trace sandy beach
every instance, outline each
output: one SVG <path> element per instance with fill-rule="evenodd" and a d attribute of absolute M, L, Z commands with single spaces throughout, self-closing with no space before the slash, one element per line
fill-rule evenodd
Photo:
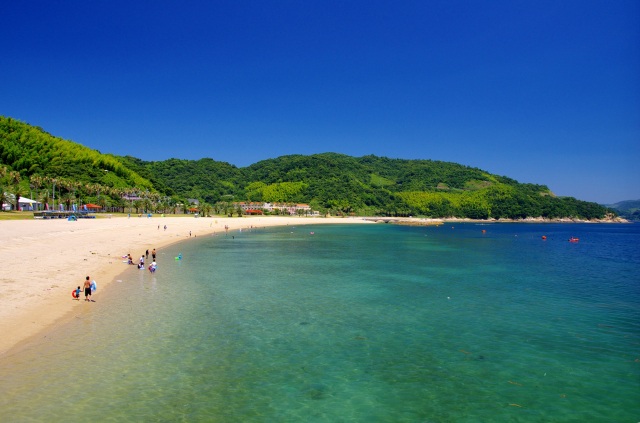
<path fill-rule="evenodd" d="M 160 255 L 163 247 L 181 241 L 188 242 L 189 238 L 225 232 L 225 226 L 231 231 L 253 227 L 318 224 L 368 223 L 364 220 L 356 218 L 255 217 L 232 218 L 154 217 L 145 217 L 84 218 L 77 221 L 57 220 L 28 220 L 0 221 L 0 255 L 2 264 L 0 273 L 0 355 L 40 332 L 81 312 L 85 307 L 99 306 L 100 295 L 127 267 L 121 256 L 130 253 L 136 262 L 146 250 L 156 249 Z M 93 303 L 85 302 L 82 294 L 80 301 L 72 300 L 71 291 L 83 282 L 87 275 L 99 285 Z"/>

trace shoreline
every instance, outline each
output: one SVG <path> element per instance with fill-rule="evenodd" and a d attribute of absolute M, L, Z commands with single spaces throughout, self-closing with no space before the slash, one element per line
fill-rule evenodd
<path fill-rule="evenodd" d="M 0 273 L 0 331 L 3 335 L 0 339 L 0 358 L 40 333 L 65 322 L 79 313 L 87 311 L 87 307 L 99 306 L 100 292 L 113 283 L 127 268 L 122 256 L 130 253 L 135 263 L 146 250 L 156 249 L 159 253 L 165 247 L 197 237 L 225 232 L 225 226 L 231 231 L 254 227 L 293 226 L 298 225 L 372 223 L 359 218 L 273 217 L 245 217 L 239 218 L 217 217 L 198 218 L 188 217 L 150 217 L 80 219 L 76 221 L 35 219 L 0 221 L 0 254 L 3 264 Z M 95 302 L 75 301 L 71 298 L 71 291 L 82 284 L 87 275 L 97 282 L 98 289 Z M 151 257 L 144 263 L 150 263 Z"/>
<path fill-rule="evenodd" d="M 155 248 L 160 252 L 162 248 L 194 237 L 226 232 L 225 226 L 231 231 L 254 227 L 320 224 L 344 224 L 381 222 L 404 225 L 439 225 L 447 223 L 629 223 L 622 220 L 602 221 L 551 220 L 547 219 L 497 220 L 402 218 L 362 217 L 309 217 L 257 216 L 237 218 L 221 217 L 194 218 L 189 216 L 148 218 L 144 216 L 83 219 L 77 221 L 36 219 L 0 221 L 0 254 L 3 264 L 0 273 L 0 340 L 0 357 L 36 335 L 96 305 L 97 304 L 71 300 L 71 291 L 84 282 L 85 275 L 97 281 L 99 289 L 95 299 L 98 303 L 101 292 L 128 269 L 121 256 L 130 253 L 136 263 L 142 253 Z"/>

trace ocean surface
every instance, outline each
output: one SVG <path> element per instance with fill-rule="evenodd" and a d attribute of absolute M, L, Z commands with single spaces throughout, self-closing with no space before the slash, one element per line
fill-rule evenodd
<path fill-rule="evenodd" d="M 0 422 L 489 422 L 640 422 L 640 224 L 478 224 L 468 223 L 425 228 L 379 224 L 261 228 L 195 238 L 159 252 L 157 273 L 129 268 L 107 289 L 98 292 L 92 305 L 80 301 L 77 318 L 56 330 L 39 337 L 20 351 L 0 360 Z M 578 243 L 567 242 L 572 235 L 580 238 Z"/>

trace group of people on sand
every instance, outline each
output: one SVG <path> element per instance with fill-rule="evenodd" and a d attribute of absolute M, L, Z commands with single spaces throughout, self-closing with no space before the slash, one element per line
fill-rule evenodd
<path fill-rule="evenodd" d="M 130 253 L 125 256 L 127 258 L 126 262 L 130 265 L 137 265 L 137 269 L 145 269 L 145 259 L 149 259 L 149 250 L 147 249 L 144 254 L 142 254 L 137 263 L 135 263 Z M 152 262 L 148 269 L 152 273 L 156 271 L 157 266 L 156 259 L 156 252 L 155 247 L 151 252 L 152 258 Z"/>
<path fill-rule="evenodd" d="M 95 281 L 92 283 L 90 280 L 90 276 L 86 276 L 83 286 L 85 297 L 85 301 L 93 302 L 94 300 L 91 299 L 92 293 L 95 289 Z M 142 254 L 137 264 L 138 269 L 144 269 L 145 265 L 145 259 L 148 259 L 150 253 L 148 248 L 143 255 Z M 155 248 L 151 252 L 152 258 L 152 262 L 148 269 L 151 273 L 154 273 L 157 267 L 156 258 L 156 250 Z M 78 286 L 77 289 L 73 290 L 72 295 L 73 298 L 79 301 L 81 296 L 82 290 L 80 286 Z M 130 253 L 125 256 L 127 264 L 134 265 L 133 259 Z"/>

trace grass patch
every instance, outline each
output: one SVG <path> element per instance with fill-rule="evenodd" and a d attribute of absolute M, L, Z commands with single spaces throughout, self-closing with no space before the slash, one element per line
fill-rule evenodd
<path fill-rule="evenodd" d="M 381 187 L 394 185 L 395 183 L 394 181 L 383 177 L 376 174 L 371 174 L 370 177 L 370 184 L 374 186 Z"/>
<path fill-rule="evenodd" d="M 494 184 L 490 181 L 476 180 L 470 180 L 465 183 L 465 189 L 468 190 L 479 190 L 487 188 L 493 185 Z"/>
<path fill-rule="evenodd" d="M 0 221 L 9 220 L 33 220 L 33 212 L 29 211 L 2 211 L 0 214 Z"/>

